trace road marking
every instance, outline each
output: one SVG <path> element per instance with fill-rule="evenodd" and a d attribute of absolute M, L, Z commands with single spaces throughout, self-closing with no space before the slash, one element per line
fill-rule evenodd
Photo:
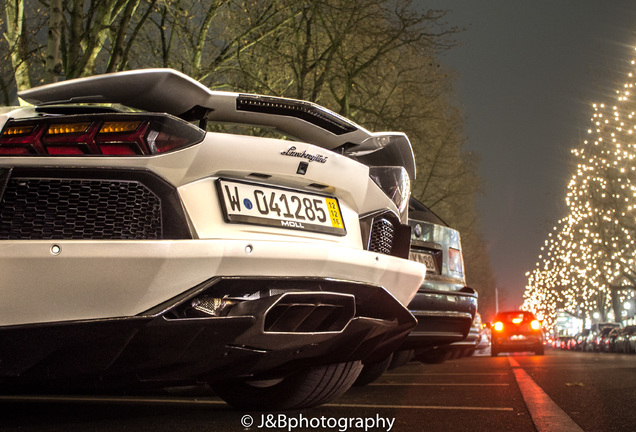
<path fill-rule="evenodd" d="M 223 400 L 203 399 L 173 398 L 120 397 L 75 396 L 0 396 L 0 401 L 7 402 L 40 402 L 63 403 L 105 403 L 152 404 L 179 405 L 207 405 L 228 406 Z M 363 404 L 324 404 L 323 407 L 347 408 L 369 408 L 402 409 L 441 410 L 495 411 L 514 411 L 514 408 L 502 407 L 481 407 L 459 406 L 430 406 L 408 405 L 385 405 Z"/>
<path fill-rule="evenodd" d="M 90 396 L 10 396 L 0 396 L 0 401 L 9 402 L 33 402 L 82 403 L 119 403 L 148 404 L 164 404 L 187 405 L 227 405 L 224 401 L 220 400 L 206 399 L 170 398 L 127 397 L 112 397 Z"/>
<path fill-rule="evenodd" d="M 350 408 L 361 408 L 406 409 L 435 410 L 461 410 L 484 411 L 514 411 L 514 408 L 502 407 L 481 407 L 459 406 L 429 406 L 407 405 L 384 405 L 362 404 L 326 404 L 321 406 L 329 407 Z"/>
<path fill-rule="evenodd" d="M 383 376 L 505 376 L 510 375 L 507 373 L 424 373 L 420 374 L 398 373 L 392 373 L 388 372 Z"/>
<path fill-rule="evenodd" d="M 507 357 L 511 366 L 525 402 L 531 415 L 533 421 L 538 432 L 551 432 L 555 431 L 564 432 L 582 432 L 582 430 L 550 397 L 539 387 L 513 357 Z"/>
<path fill-rule="evenodd" d="M 367 386 L 509 386 L 509 383 L 371 383 Z"/>

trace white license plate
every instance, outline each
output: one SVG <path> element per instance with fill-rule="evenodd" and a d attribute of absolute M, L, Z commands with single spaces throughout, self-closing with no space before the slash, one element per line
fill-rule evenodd
<path fill-rule="evenodd" d="M 421 263 L 426 265 L 427 272 L 433 273 L 437 273 L 436 264 L 434 258 L 429 253 L 423 252 L 409 251 L 409 260 Z"/>
<path fill-rule="evenodd" d="M 527 339 L 528 338 L 524 335 L 513 335 L 509 338 L 513 341 L 523 341 Z"/>
<path fill-rule="evenodd" d="M 237 182 L 219 179 L 217 183 L 226 220 L 231 223 L 240 223 L 255 224 L 331 234 L 345 236 L 346 232 L 338 201 L 333 197 L 311 194 L 292 190 L 275 188 L 257 184 Z"/>

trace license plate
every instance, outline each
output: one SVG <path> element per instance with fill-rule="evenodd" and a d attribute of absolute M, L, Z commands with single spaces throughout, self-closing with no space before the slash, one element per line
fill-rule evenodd
<path fill-rule="evenodd" d="M 237 182 L 219 179 L 217 184 L 226 220 L 231 223 L 242 223 L 264 225 L 297 230 L 317 232 L 343 236 L 346 232 L 338 201 L 335 197 L 324 196 L 286 189 L 281 189 L 257 184 Z"/>
<path fill-rule="evenodd" d="M 528 338 L 524 335 L 513 335 L 509 338 L 513 341 L 522 341 L 527 339 Z"/>
<path fill-rule="evenodd" d="M 409 251 L 409 260 L 425 264 L 427 269 L 427 273 L 438 273 L 435 261 L 431 254 L 425 252 L 421 252 Z"/>

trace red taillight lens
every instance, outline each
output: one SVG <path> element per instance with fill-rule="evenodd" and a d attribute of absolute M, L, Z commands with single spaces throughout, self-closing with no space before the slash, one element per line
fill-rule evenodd
<path fill-rule="evenodd" d="M 140 149 L 136 146 L 124 143 L 104 143 L 99 145 L 100 148 L 103 155 L 130 155 L 141 154 Z"/>
<path fill-rule="evenodd" d="M 448 261 L 449 270 L 460 273 L 464 273 L 462 253 L 461 250 L 453 248 L 449 248 L 449 263 Z"/>
<path fill-rule="evenodd" d="M 148 115 L 110 114 L 108 115 L 94 115 L 59 117 L 47 117 L 35 120 L 10 120 L 4 128 L 0 137 L 0 155 L 101 155 L 116 156 L 139 155 L 154 155 L 184 148 L 200 142 L 205 137 L 205 131 L 177 118 L 165 115 L 150 114 Z"/>
<path fill-rule="evenodd" d="M 24 147 L 16 146 L 14 147 L 8 146 L 4 147 L 0 147 L 0 155 L 27 155 L 31 153 L 27 147 L 23 146 Z"/>
<path fill-rule="evenodd" d="M 503 330 L 504 328 L 504 324 L 502 322 L 498 321 L 499 322 L 495 322 L 495 325 L 494 323 L 493 328 L 494 330 L 499 332 Z"/>
<path fill-rule="evenodd" d="M 82 147 L 69 145 L 67 146 L 47 146 L 46 149 L 49 155 L 75 155 L 84 154 L 88 153 L 81 148 Z"/>
<path fill-rule="evenodd" d="M 535 320 L 531 321 L 530 325 L 533 330 L 540 330 L 541 328 L 541 324 L 538 320 Z"/>

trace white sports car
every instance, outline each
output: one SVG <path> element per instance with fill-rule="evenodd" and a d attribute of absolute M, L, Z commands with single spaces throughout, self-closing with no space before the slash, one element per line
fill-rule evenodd
<path fill-rule="evenodd" d="M 235 408 L 268 410 L 306 407 L 323 403 L 346 391 L 359 373 L 361 362 L 386 357 L 417 323 L 406 308 L 427 272 L 424 265 L 408 261 L 410 230 L 407 221 L 409 178 L 414 176 L 413 154 L 407 137 L 399 133 L 372 133 L 318 105 L 302 101 L 254 95 L 212 91 L 181 73 L 166 69 L 146 69 L 71 80 L 20 92 L 21 98 L 35 105 L 0 110 L 0 378 L 3 392 L 134 388 L 206 383 Z M 273 128 L 296 140 L 207 132 L 208 121 Z"/>

